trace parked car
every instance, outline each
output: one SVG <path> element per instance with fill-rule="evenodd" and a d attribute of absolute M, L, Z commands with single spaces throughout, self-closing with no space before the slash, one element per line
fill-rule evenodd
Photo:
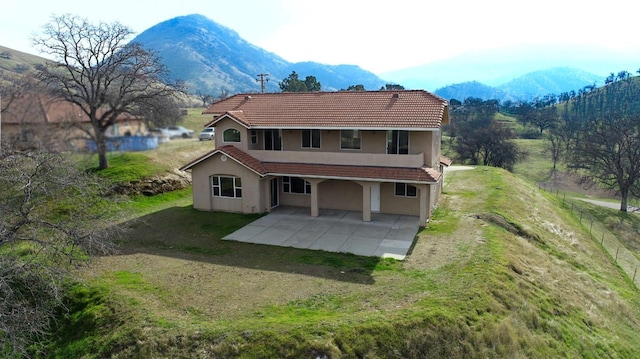
<path fill-rule="evenodd" d="M 170 126 L 163 128 L 168 134 L 170 138 L 182 137 L 183 138 L 189 138 L 193 137 L 194 133 L 194 131 L 186 128 L 182 126 Z"/>
<path fill-rule="evenodd" d="M 215 135 L 215 128 L 211 127 L 207 127 L 201 131 L 198 137 L 200 141 L 209 140 L 213 140 Z"/>

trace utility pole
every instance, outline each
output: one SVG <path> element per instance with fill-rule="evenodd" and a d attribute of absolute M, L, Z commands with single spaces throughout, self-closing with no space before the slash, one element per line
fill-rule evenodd
<path fill-rule="evenodd" d="M 261 92 L 264 93 L 265 91 L 265 83 L 269 81 L 269 74 L 264 74 L 262 73 L 257 75 L 259 77 L 255 80 L 258 82 L 260 82 L 261 86 Z"/>

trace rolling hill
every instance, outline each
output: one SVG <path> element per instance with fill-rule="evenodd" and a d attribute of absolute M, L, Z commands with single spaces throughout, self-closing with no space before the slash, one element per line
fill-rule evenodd
<path fill-rule="evenodd" d="M 446 99 L 454 98 L 462 101 L 466 98 L 473 97 L 484 99 L 493 99 L 517 101 L 528 101 L 534 98 L 550 94 L 557 94 L 574 90 L 578 90 L 588 85 L 602 85 L 604 81 L 604 76 L 599 76 L 573 67 L 557 67 L 549 69 L 531 72 L 496 86 L 490 86 L 476 81 L 459 83 L 443 87 L 436 90 L 436 94 Z"/>
<path fill-rule="evenodd" d="M 604 77 L 610 73 L 624 70 L 635 72 L 638 67 L 638 54 L 615 51 L 607 49 L 584 45 L 542 44 L 533 45 L 516 45 L 492 49 L 474 50 L 446 59 L 419 66 L 378 74 L 383 78 L 392 80 L 403 85 L 408 88 L 422 88 L 430 91 L 453 84 L 475 80 L 490 86 L 498 86 L 531 72 L 561 67 L 569 67 L 574 68 Z"/>

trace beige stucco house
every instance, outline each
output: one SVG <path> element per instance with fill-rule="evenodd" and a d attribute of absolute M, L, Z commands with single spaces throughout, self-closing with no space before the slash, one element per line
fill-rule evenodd
<path fill-rule="evenodd" d="M 41 147 L 60 150 L 72 148 L 76 149 L 85 148 L 88 136 L 84 130 L 91 130 L 91 123 L 88 117 L 77 105 L 59 98 L 34 93 L 24 95 L 13 100 L 2 114 L 1 134 L 3 142 L 8 143 L 17 148 Z M 119 116 L 113 125 L 109 127 L 106 133 L 107 138 L 127 135 L 139 135 L 147 133 L 147 129 L 143 118 L 125 113 Z"/>
<path fill-rule="evenodd" d="M 180 168 L 192 173 L 194 207 L 199 210 L 250 213 L 268 212 L 280 205 L 308 207 L 310 216 L 319 216 L 319 208 L 362 211 L 362 221 L 370 221 L 373 212 L 419 216 L 421 225 L 426 224 L 441 194 L 443 166 L 450 164 L 450 160 L 441 156 L 441 126 L 449 122 L 447 101 L 426 91 L 363 91 L 359 92 L 327 92 L 240 94 L 214 103 L 202 113 L 214 116 L 204 127 L 215 127 L 215 148 Z"/>

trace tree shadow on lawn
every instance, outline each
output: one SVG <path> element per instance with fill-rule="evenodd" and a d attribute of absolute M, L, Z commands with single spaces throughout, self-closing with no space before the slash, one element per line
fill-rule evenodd
<path fill-rule="evenodd" d="M 258 214 L 248 215 L 218 212 L 208 212 L 195 210 L 191 205 L 184 207 L 172 207 L 151 213 L 126 223 L 125 226 L 129 228 L 125 240 L 119 243 L 119 254 L 143 253 L 204 262 L 219 265 L 239 267 L 254 270 L 264 270 L 313 276 L 340 281 L 368 284 L 374 284 L 372 272 L 378 268 L 396 265 L 395 261 L 376 257 L 367 257 L 346 253 L 340 253 L 256 244 L 225 240 L 221 238 L 263 216 Z"/>

